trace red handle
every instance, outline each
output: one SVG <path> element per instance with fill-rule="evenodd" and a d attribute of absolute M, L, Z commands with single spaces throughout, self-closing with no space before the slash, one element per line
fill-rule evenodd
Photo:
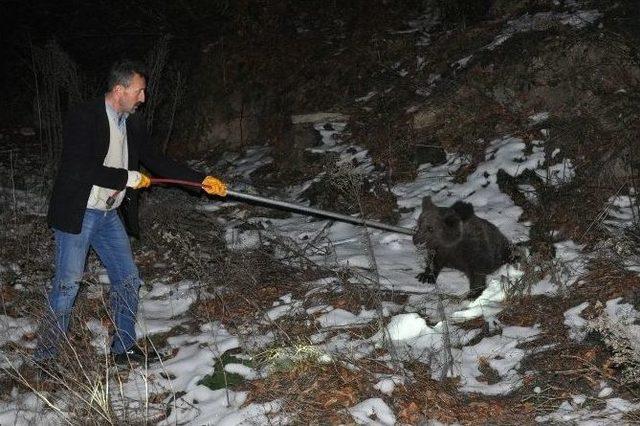
<path fill-rule="evenodd" d="M 158 184 L 165 183 L 178 184 L 188 186 L 192 186 L 202 188 L 202 183 L 191 181 L 182 180 L 176 179 L 154 178 L 150 178 L 152 184 Z"/>

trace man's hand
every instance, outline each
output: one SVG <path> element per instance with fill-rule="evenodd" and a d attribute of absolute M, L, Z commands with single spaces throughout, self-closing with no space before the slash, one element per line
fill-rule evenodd
<path fill-rule="evenodd" d="M 211 195 L 216 195 L 224 197 L 227 193 L 227 189 L 224 183 L 218 179 L 212 176 L 206 176 L 202 183 L 202 187 L 204 191 Z"/>
<path fill-rule="evenodd" d="M 140 173 L 140 179 L 136 186 L 133 188 L 136 189 L 146 188 L 149 187 L 151 185 L 151 181 L 149 177 L 144 174 Z"/>

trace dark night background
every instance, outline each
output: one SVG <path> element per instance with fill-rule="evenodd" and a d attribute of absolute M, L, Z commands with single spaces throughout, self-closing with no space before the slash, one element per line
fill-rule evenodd
<path fill-rule="evenodd" d="M 273 147 L 274 165 L 260 172 L 257 181 L 264 185 L 301 182 L 320 162 L 304 153 L 317 137 L 312 129 L 292 125 L 292 115 L 322 111 L 349 114 L 350 139 L 369 149 L 377 168 L 385 172 L 388 183 L 412 179 L 419 164 L 442 162 L 445 152 L 459 152 L 479 160 L 484 143 L 500 133 L 520 134 L 534 111 L 549 111 L 561 136 L 552 142 L 581 159 L 585 149 L 598 153 L 596 160 L 584 159 L 584 177 L 601 174 L 605 163 L 634 155 L 639 122 L 632 106 L 638 103 L 637 94 L 630 89 L 624 97 L 609 95 L 622 83 L 633 87 L 637 78 L 640 12 L 635 1 L 610 2 L 589 1 L 580 7 L 600 10 L 604 16 L 600 26 L 593 25 L 577 31 L 566 25 L 542 24 L 540 31 L 518 34 L 496 52 L 483 50 L 512 20 L 542 12 L 567 13 L 573 6 L 549 0 L 451 0 L 291 1 L 281 0 L 147 1 L 3 1 L 0 28 L 3 44 L 1 126 L 6 129 L 35 128 L 39 149 L 47 155 L 40 160 L 51 170 L 61 145 L 60 128 L 69 105 L 103 94 L 106 72 L 113 61 L 122 57 L 142 59 L 149 65 L 148 98 L 143 110 L 154 139 L 161 148 L 175 157 L 205 159 L 252 145 L 268 144 Z M 473 67 L 459 70 L 451 64 L 475 51 Z M 364 109 L 357 99 L 373 91 L 380 93 Z M 333 207 L 321 190 L 309 195 L 313 201 Z M 440 76 L 437 84 L 430 84 L 434 75 Z M 427 37 L 428 44 L 417 43 Z"/>
<path fill-rule="evenodd" d="M 3 90 L 0 126 L 10 129 L 24 127 L 41 128 L 40 141 L 53 158 L 60 145 L 59 130 L 68 105 L 103 94 L 105 74 L 113 61 L 122 57 L 145 59 L 150 68 L 148 100 L 143 109 L 156 142 L 173 155 L 206 157 L 256 144 L 271 144 L 286 173 L 264 178 L 298 180 L 309 163 L 295 152 L 313 142 L 291 126 L 291 115 L 321 111 L 339 111 L 351 116 L 351 138 L 369 148 L 377 164 L 388 172 L 390 181 L 412 178 L 418 163 L 442 159 L 442 150 L 476 155 L 479 148 L 468 141 L 490 139 L 498 132 L 518 132 L 532 110 L 547 110 L 556 116 L 558 127 L 568 123 L 580 130 L 562 130 L 573 148 L 592 143 L 597 151 L 605 145 L 596 141 L 627 144 L 636 132 L 636 119 L 630 118 L 624 131 L 613 124 L 621 114 L 625 117 L 636 98 L 631 92 L 626 103 L 612 102 L 606 93 L 619 81 L 634 81 L 639 42 L 639 9 L 635 1 L 587 1 L 582 7 L 602 10 L 604 31 L 594 27 L 581 30 L 578 38 L 566 25 L 520 35 L 494 55 L 483 52 L 472 69 L 456 71 L 450 64 L 491 42 L 511 19 L 552 10 L 562 13 L 564 3 L 547 0 L 443 0 L 299 1 L 272 0 L 208 1 L 4 1 L 0 20 L 3 55 L 0 74 Z M 417 125 L 404 111 L 414 108 L 434 111 L 438 121 Z M 363 110 L 357 99 L 372 91 L 385 92 Z M 437 25 L 420 24 L 407 34 L 408 21 L 437 16 Z M 434 74 L 442 77 L 426 101 L 420 94 Z M 421 36 L 430 38 L 429 45 L 416 46 Z M 416 68 L 416 57 L 424 58 L 423 66 Z M 398 69 L 405 68 L 409 74 L 399 78 Z M 579 135 L 593 135 L 584 144 Z"/>
<path fill-rule="evenodd" d="M 79 72 L 85 80 L 87 95 L 99 93 L 103 86 L 106 72 L 113 61 L 121 57 L 143 59 L 160 37 L 171 34 L 171 62 L 182 62 L 187 67 L 192 66 L 197 60 L 196 54 L 204 43 L 214 40 L 226 31 L 232 23 L 232 12 L 226 2 L 206 1 L 195 2 L 179 1 L 10 1 L 2 0 L 1 21 L 4 56 L 2 63 L 2 79 L 5 83 L 4 102 L 8 102 L 8 108 L 3 108 L 3 119 L 9 124 L 27 124 L 32 111 L 32 98 L 35 94 L 33 68 L 32 48 L 44 47 L 47 43 L 55 40 L 77 65 Z"/>
<path fill-rule="evenodd" d="M 252 122 L 242 138 L 255 140 L 258 132 L 277 144 L 287 131 L 288 116 L 294 111 L 338 107 L 352 101 L 353 96 L 367 87 L 363 75 L 370 78 L 377 61 L 386 67 L 394 58 L 379 58 L 380 50 L 390 49 L 389 43 L 377 34 L 392 26 L 403 27 L 407 18 L 420 14 L 425 6 L 419 1 L 303 1 L 160 1 L 2 1 L 1 28 L 4 51 L 1 72 L 4 89 L 0 121 L 4 127 L 34 126 L 36 120 L 34 103 L 47 96 L 42 89 L 53 79 L 57 85 L 56 94 L 62 113 L 78 98 L 65 80 L 68 66 L 72 66 L 77 80 L 73 82 L 81 99 L 88 99 L 103 92 L 105 75 L 111 62 L 120 57 L 147 59 L 154 49 L 167 55 L 161 70 L 149 83 L 159 89 L 146 104 L 156 104 L 154 128 L 159 139 L 171 130 L 165 129 L 171 103 L 179 96 L 180 102 L 172 136 L 186 142 L 188 147 L 201 151 L 218 145 L 236 147 L 214 135 L 203 143 L 203 135 L 211 125 L 203 122 L 214 111 L 216 124 L 234 114 L 251 111 Z M 476 21 L 488 17 L 487 1 L 469 6 L 459 2 L 450 10 L 453 25 L 462 21 Z M 65 64 L 38 65 L 39 60 L 49 55 L 65 56 Z M 178 72 L 183 80 L 178 90 L 174 85 Z"/>

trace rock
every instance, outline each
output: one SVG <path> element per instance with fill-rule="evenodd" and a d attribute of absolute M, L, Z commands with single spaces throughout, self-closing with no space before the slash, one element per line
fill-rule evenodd
<path fill-rule="evenodd" d="M 205 137 L 201 138 L 200 149 L 206 149 L 224 147 L 232 150 L 253 143 L 258 133 L 258 125 L 256 117 L 252 115 L 242 117 L 235 117 L 225 120 L 218 116 L 212 120 Z"/>
<path fill-rule="evenodd" d="M 434 166 L 446 163 L 446 154 L 440 143 L 434 139 L 430 139 L 416 144 L 416 150 L 414 160 L 417 165 L 429 163 Z"/>
<path fill-rule="evenodd" d="M 346 122 L 349 120 L 349 116 L 340 113 L 332 112 L 316 112 L 316 113 L 293 115 L 291 116 L 291 120 L 292 124 L 316 123 L 325 122 Z"/>
<path fill-rule="evenodd" d="M 295 148 L 304 150 L 305 149 L 319 146 L 322 142 L 322 138 L 319 132 L 314 128 L 312 124 L 305 123 L 303 124 L 297 124 L 293 126 L 293 144 Z"/>
<path fill-rule="evenodd" d="M 422 129 L 432 127 L 437 124 L 438 116 L 437 112 L 434 110 L 420 110 L 414 114 L 413 119 L 413 127 L 416 129 Z"/>

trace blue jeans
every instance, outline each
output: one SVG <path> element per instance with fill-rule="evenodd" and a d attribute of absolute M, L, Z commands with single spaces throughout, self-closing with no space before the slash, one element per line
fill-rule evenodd
<path fill-rule="evenodd" d="M 135 323 L 138 306 L 138 293 L 141 282 L 134 262 L 129 240 L 121 220 L 116 212 L 86 209 L 81 231 L 78 235 L 54 230 L 55 244 L 55 274 L 48 297 L 49 308 L 40 329 L 40 337 L 34 357 L 40 360 L 56 357 L 60 347 L 66 340 L 66 332 L 69 326 L 73 305 L 79 289 L 79 282 L 82 278 L 89 248 L 93 248 L 106 268 L 111 285 L 110 292 L 111 316 L 115 329 L 111 350 L 114 354 L 126 352 L 135 342 Z"/>

